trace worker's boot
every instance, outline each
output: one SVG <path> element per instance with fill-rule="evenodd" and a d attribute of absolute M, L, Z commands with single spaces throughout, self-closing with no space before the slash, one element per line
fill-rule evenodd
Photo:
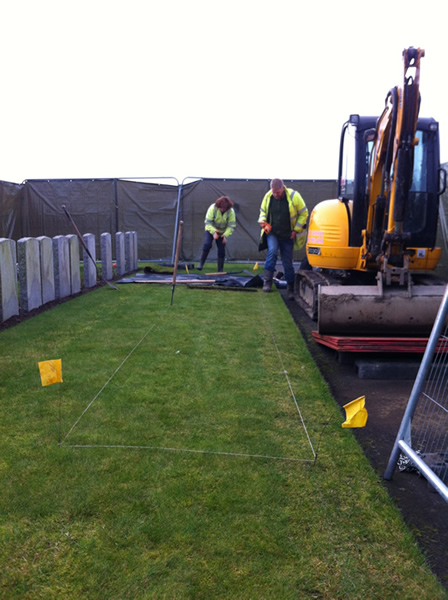
<path fill-rule="evenodd" d="M 218 272 L 223 272 L 224 266 L 224 258 L 219 258 L 218 256 L 217 267 Z"/>
<path fill-rule="evenodd" d="M 295 301 L 294 292 L 294 283 L 287 283 L 287 300 L 293 301 L 294 299 Z"/>
<path fill-rule="evenodd" d="M 200 261 L 196 268 L 198 269 L 196 270 L 202 270 L 208 255 L 208 253 L 207 251 L 203 251 L 201 255 Z"/>
<path fill-rule="evenodd" d="M 271 290 L 274 272 L 265 270 L 264 274 L 264 278 L 263 291 L 269 293 Z"/>

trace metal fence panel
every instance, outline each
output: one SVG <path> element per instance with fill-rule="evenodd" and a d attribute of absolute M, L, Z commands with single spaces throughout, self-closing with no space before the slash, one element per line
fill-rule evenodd
<path fill-rule="evenodd" d="M 448 285 L 446 290 L 413 387 L 393 448 L 385 474 L 385 479 L 391 479 L 398 464 L 412 467 L 420 472 L 448 503 L 448 428 L 448 327 L 447 323 L 448 309 Z"/>

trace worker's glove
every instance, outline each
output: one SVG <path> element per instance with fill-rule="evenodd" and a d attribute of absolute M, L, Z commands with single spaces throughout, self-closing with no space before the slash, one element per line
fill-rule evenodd
<path fill-rule="evenodd" d="M 296 236 L 302 234 L 304 230 L 304 227 L 299 226 L 300 228 L 300 230 L 299 231 L 293 230 L 291 235 L 291 239 L 295 239 Z"/>
<path fill-rule="evenodd" d="M 220 237 L 217 231 L 213 234 L 213 239 L 216 240 Z"/>
<path fill-rule="evenodd" d="M 223 235 L 222 237 L 222 243 L 225 245 L 227 241 L 225 237 Z"/>
<path fill-rule="evenodd" d="M 261 225 L 262 228 L 266 234 L 268 234 L 272 231 L 272 227 L 269 223 L 265 222 L 262 222 Z"/>

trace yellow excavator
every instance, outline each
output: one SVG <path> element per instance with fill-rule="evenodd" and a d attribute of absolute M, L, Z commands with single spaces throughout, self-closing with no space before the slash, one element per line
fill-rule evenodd
<path fill-rule="evenodd" d="M 387 95 L 383 112 L 379 118 L 351 115 L 342 130 L 339 161 L 338 198 L 324 201 L 315 206 L 309 219 L 306 249 L 309 268 L 297 271 L 295 283 L 295 299 L 318 324 L 318 334 L 342 336 L 398 336 L 409 337 L 429 335 L 447 284 L 432 273 L 440 261 L 441 249 L 436 246 L 439 200 L 446 187 L 446 172 L 440 167 L 438 122 L 431 118 L 419 118 L 420 96 L 419 88 L 420 62 L 425 50 L 411 47 L 403 51 L 404 72 L 402 85 L 392 88 Z"/>

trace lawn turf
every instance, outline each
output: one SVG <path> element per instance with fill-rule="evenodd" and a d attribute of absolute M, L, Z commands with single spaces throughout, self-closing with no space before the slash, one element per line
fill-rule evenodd
<path fill-rule="evenodd" d="M 1 597 L 8 598 L 376 598 L 447 598 L 350 430 L 341 428 L 344 417 L 321 377 L 279 294 L 245 293 L 188 289 L 178 284 L 171 307 L 171 286 L 151 285 L 121 285 L 118 292 L 105 287 L 86 294 L 0 333 L 0 396 L 2 400 L 0 470 L 1 483 L 0 520 Z M 62 358 L 63 384 L 41 387 L 37 361 Z"/>

